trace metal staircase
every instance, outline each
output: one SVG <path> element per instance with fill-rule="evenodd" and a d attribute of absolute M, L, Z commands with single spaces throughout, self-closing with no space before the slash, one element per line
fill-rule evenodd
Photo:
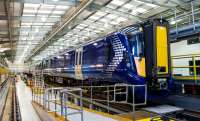
<path fill-rule="evenodd" d="M 111 77 L 113 72 L 114 72 L 120 62 L 122 61 L 123 57 L 123 51 L 124 51 L 126 50 L 124 46 L 122 44 L 117 34 L 116 33 L 113 37 L 112 35 L 112 45 L 114 52 L 114 58 L 113 56 L 112 61 L 105 70 L 105 76 Z"/>

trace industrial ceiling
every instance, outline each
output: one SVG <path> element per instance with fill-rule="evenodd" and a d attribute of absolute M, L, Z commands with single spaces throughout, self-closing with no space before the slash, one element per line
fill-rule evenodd
<path fill-rule="evenodd" d="M 171 28 L 175 28 L 189 24 L 194 24 L 199 22 L 200 4 L 200 0 L 189 1 L 191 0 L 10 0 L 0 1 L 0 53 L 15 63 L 19 63 L 30 62 L 35 63 L 43 59 L 54 56 L 59 53 L 73 48 L 99 37 L 103 36 L 107 33 L 113 32 L 122 27 L 149 19 L 150 18 L 165 18 L 170 21 Z"/>

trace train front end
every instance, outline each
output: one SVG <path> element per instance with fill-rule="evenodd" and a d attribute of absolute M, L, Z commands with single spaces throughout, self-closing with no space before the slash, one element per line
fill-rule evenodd
<path fill-rule="evenodd" d="M 145 46 L 144 50 L 146 62 L 146 79 L 150 92 L 155 93 L 160 93 L 163 95 L 168 94 L 168 92 L 172 84 L 172 82 L 170 72 L 170 51 L 169 47 L 168 28 L 168 22 L 164 20 L 160 19 L 157 19 L 149 22 L 147 22 L 143 25 L 144 41 L 144 46 Z"/>
<path fill-rule="evenodd" d="M 172 82 L 170 72 L 170 59 L 169 61 L 170 55 L 169 41 L 168 34 L 168 22 L 164 20 L 160 19 L 153 19 L 155 20 L 148 21 L 141 24 L 136 25 L 125 28 L 129 31 L 123 31 L 127 37 L 130 49 L 129 54 L 133 63 L 133 69 L 131 69 L 136 71 L 137 79 L 139 76 L 139 80 L 135 79 L 136 78 L 132 79 L 133 83 L 137 85 L 142 83 L 147 84 L 148 92 L 148 98 L 151 100 L 156 99 L 169 94 L 170 89 L 172 85 Z M 142 91 L 140 91 L 141 95 Z"/>

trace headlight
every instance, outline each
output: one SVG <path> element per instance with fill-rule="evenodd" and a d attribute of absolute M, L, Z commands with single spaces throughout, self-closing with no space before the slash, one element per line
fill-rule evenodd
<path fill-rule="evenodd" d="M 167 79 L 165 78 L 159 78 L 158 81 L 160 89 L 167 89 L 168 88 Z"/>

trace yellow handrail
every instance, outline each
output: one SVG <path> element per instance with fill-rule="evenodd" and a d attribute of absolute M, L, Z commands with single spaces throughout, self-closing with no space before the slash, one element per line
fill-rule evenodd
<path fill-rule="evenodd" d="M 186 57 L 184 56 L 188 57 L 195 56 L 200 56 L 200 52 L 199 55 L 197 52 L 196 54 L 192 54 L 180 55 L 171 56 L 172 58 L 175 57 Z"/>
<path fill-rule="evenodd" d="M 184 78 L 187 77 L 191 77 L 187 79 L 191 79 L 196 81 L 200 79 L 200 75 L 197 75 L 197 68 L 200 68 L 200 65 L 196 65 L 196 58 L 199 58 L 200 56 L 200 54 L 191 54 L 189 55 L 180 55 L 172 56 L 171 59 L 171 69 L 173 74 L 173 69 L 178 68 L 193 68 L 193 75 L 191 76 L 177 76 L 173 75 L 173 77 L 180 77 L 178 78 L 182 77 Z M 191 66 L 174 66 L 173 64 L 173 60 L 175 60 L 180 59 L 178 60 L 183 59 L 187 59 L 185 58 L 190 58 L 193 63 L 193 65 Z"/>

